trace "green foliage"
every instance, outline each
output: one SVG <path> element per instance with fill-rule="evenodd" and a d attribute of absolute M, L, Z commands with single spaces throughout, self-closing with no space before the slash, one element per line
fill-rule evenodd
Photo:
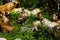
<path fill-rule="evenodd" d="M 25 8 L 29 7 L 27 8 L 32 8 L 36 7 L 36 6 L 39 2 L 39 0 L 20 0 L 21 6 L 25 7 Z"/>
<path fill-rule="evenodd" d="M 51 17 L 50 17 L 48 12 L 46 11 L 42 13 L 43 16 L 49 20 L 52 20 Z"/>
<path fill-rule="evenodd" d="M 50 29 L 46 26 L 42 24 L 39 30 L 39 38 L 38 36 L 39 39 L 37 40 L 54 40 L 53 34 L 49 31 L 51 30 L 47 30 Z"/>
<path fill-rule="evenodd" d="M 4 4 L 1 2 L 4 0 L 0 0 L 0 5 Z"/>
<path fill-rule="evenodd" d="M 44 7 L 45 6 L 44 3 L 46 0 L 20 0 L 20 7 L 24 7 L 29 9 L 33 9 L 39 7 Z"/>
<path fill-rule="evenodd" d="M 18 13 L 14 12 L 13 12 L 8 16 L 6 17 L 10 17 L 9 18 L 11 22 L 11 24 L 15 26 L 15 29 L 11 32 L 10 33 L 6 32 L 5 33 L 1 32 L 0 33 L 0 37 L 3 37 L 7 39 L 8 40 L 13 40 L 17 38 L 20 38 L 22 40 L 54 40 L 53 35 L 52 37 L 51 32 L 49 35 L 48 30 L 50 28 L 45 27 L 43 24 L 38 27 L 40 27 L 38 32 L 32 31 L 32 25 L 33 21 L 36 21 L 36 18 L 34 16 L 30 16 L 29 19 L 28 17 L 26 21 L 20 24 L 15 21 L 17 20 L 19 16 L 18 17 Z M 35 35 L 35 36 L 34 37 L 34 35 Z M 37 37 L 37 35 L 38 35 L 38 36 Z"/>
<path fill-rule="evenodd" d="M 29 19 L 28 17 L 26 21 L 20 24 L 17 22 L 19 16 L 17 12 L 13 12 L 8 16 L 6 16 L 10 19 L 10 23 L 15 26 L 15 29 L 11 32 L 10 33 L 6 32 L 5 33 L 1 32 L 0 33 L 0 37 L 3 37 L 7 39 L 8 40 L 13 40 L 17 38 L 20 38 L 22 40 L 54 40 L 54 38 L 51 33 L 50 34 L 48 29 L 50 28 L 45 28 L 48 26 L 43 25 L 43 24 L 38 27 L 40 27 L 38 32 L 32 31 L 32 24 L 34 20 L 35 22 L 37 18 L 33 16 L 30 16 Z M 47 0 L 20 0 L 19 7 L 24 7 L 29 9 L 33 9 L 37 7 L 45 7 L 44 2 Z M 52 19 L 49 17 L 47 10 L 46 12 L 44 12 L 42 13 L 44 17 L 50 20 Z M 0 2 L 0 4 L 2 4 L 2 0 Z"/>

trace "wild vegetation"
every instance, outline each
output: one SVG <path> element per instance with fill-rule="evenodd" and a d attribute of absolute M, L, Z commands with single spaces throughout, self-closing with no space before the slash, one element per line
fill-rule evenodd
<path fill-rule="evenodd" d="M 50 33 L 48 29 L 50 28 L 46 28 L 42 23 L 39 27 L 40 27 L 38 32 L 32 31 L 32 24 L 35 20 L 36 22 L 36 17 L 32 16 L 30 16 L 30 17 L 26 19 L 26 21 L 22 23 L 18 23 L 17 20 L 19 16 L 17 12 L 13 12 L 8 16 L 7 16 L 10 20 L 11 25 L 14 25 L 15 27 L 15 28 L 12 32 L 8 33 L 10 32 L 3 32 L 5 33 L 1 32 L 0 33 L 0 37 L 3 37 L 7 39 L 8 40 L 15 40 L 16 38 L 20 38 L 22 40 L 55 40 L 54 35 L 51 33 Z M 46 7 L 48 7 L 43 3 L 47 0 L 20 0 L 19 5 L 19 7 L 22 7 L 32 10 L 32 9 L 42 7 L 44 9 Z M 50 18 L 47 11 L 44 11 L 42 12 L 44 17 L 50 20 L 52 19 Z M 1 0 L 0 3 L 1 6 L 3 3 L 2 1 L 4 0 Z"/>

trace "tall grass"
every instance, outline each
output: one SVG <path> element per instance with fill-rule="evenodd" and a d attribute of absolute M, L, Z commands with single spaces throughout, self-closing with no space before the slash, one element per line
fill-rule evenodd
<path fill-rule="evenodd" d="M 47 26 L 45 29 L 45 26 L 43 24 L 38 27 L 40 27 L 38 32 L 34 31 L 32 31 L 32 25 L 33 21 L 36 21 L 36 18 L 32 16 L 30 16 L 30 17 L 26 19 L 26 21 L 20 24 L 17 22 L 15 21 L 17 20 L 19 16 L 18 17 L 18 13 L 16 13 L 12 12 L 9 16 L 6 17 L 9 17 L 11 24 L 15 26 L 15 29 L 11 32 L 10 33 L 6 32 L 5 33 L 1 32 L 0 33 L 0 37 L 3 37 L 7 39 L 8 40 L 15 40 L 16 38 L 20 38 L 22 40 L 54 40 L 54 38 L 51 33 L 49 35 L 48 30 Z M 48 15 L 47 16 L 48 18 Z"/>

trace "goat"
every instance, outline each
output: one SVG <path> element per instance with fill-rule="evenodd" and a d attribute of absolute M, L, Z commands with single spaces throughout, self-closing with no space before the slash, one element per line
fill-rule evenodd
<path fill-rule="evenodd" d="M 11 10 L 15 8 L 18 3 L 17 1 L 13 1 L 15 2 L 10 2 L 0 6 L 0 11 L 3 15 L 7 15 L 5 13 L 6 11 L 11 12 Z"/>
<path fill-rule="evenodd" d="M 38 16 L 40 19 L 40 20 L 43 24 L 44 25 L 45 25 L 50 28 L 50 31 L 53 32 L 54 36 L 57 37 L 60 35 L 60 24 L 56 22 L 53 22 L 49 20 L 44 17 L 43 16 L 42 14 L 38 14 Z"/>
<path fill-rule="evenodd" d="M 7 17 L 3 16 L 0 18 L 0 26 L 2 31 L 5 32 L 9 32 L 13 30 L 14 28 L 15 27 L 11 25 L 9 19 Z"/>
<path fill-rule="evenodd" d="M 34 22 L 33 23 L 33 29 L 31 30 L 34 30 L 34 28 L 37 32 L 40 24 L 41 26 L 41 22 L 40 21 L 36 21 Z"/>

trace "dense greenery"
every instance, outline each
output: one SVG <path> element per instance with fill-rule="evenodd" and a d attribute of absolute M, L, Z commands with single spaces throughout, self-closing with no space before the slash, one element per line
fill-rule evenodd
<path fill-rule="evenodd" d="M 0 5 L 4 4 L 3 3 L 2 1 L 4 0 L 0 0 Z"/>
<path fill-rule="evenodd" d="M 44 5 L 46 0 L 20 0 L 20 6 L 23 7 L 30 9 L 33 9 L 38 7 L 38 8 L 42 6 L 42 7 L 46 6 Z"/>
<path fill-rule="evenodd" d="M 37 31 L 32 31 L 32 25 L 33 21 L 36 21 L 36 18 L 32 16 L 30 16 L 30 17 L 26 19 L 26 21 L 20 24 L 17 22 L 18 17 L 19 17 L 18 13 L 13 12 L 8 16 L 6 17 L 9 17 L 11 24 L 15 26 L 15 29 L 11 32 L 10 33 L 6 32 L 8 33 L 4 32 L 6 33 L 0 32 L 0 37 L 3 37 L 7 39 L 8 40 L 13 40 L 17 38 L 20 38 L 22 40 L 54 40 L 54 38 L 51 33 L 50 33 L 48 29 L 50 28 L 45 27 L 43 24 L 39 26 L 39 28 L 40 26 L 39 31 L 35 32 Z M 45 13 L 46 13 L 46 12 L 45 11 Z M 44 15 L 45 15 L 45 14 L 44 13 Z M 47 14 L 47 16 L 48 16 L 48 15 Z"/>
<path fill-rule="evenodd" d="M 22 7 L 34 9 L 33 8 L 44 6 L 44 2 L 47 0 L 20 0 L 20 4 Z"/>
<path fill-rule="evenodd" d="M 7 16 L 10 20 L 11 24 L 15 26 L 15 29 L 11 32 L 10 33 L 6 32 L 8 33 L 4 32 L 6 33 L 0 32 L 0 37 L 3 37 L 7 39 L 8 40 L 13 40 L 17 38 L 20 38 L 22 40 L 54 40 L 54 38 L 51 33 L 50 34 L 48 29 L 50 28 L 46 28 L 43 24 L 38 27 L 40 27 L 38 32 L 32 31 L 32 25 L 33 21 L 36 21 L 36 18 L 32 16 L 30 16 L 30 17 L 26 19 L 26 21 L 20 24 L 17 22 L 17 20 L 19 16 L 17 12 L 15 12 L 17 13 L 13 12 L 8 16 Z M 38 7 L 44 7 L 45 6 L 44 3 L 46 0 L 20 0 L 19 8 L 20 7 L 24 7 L 30 9 L 32 9 Z M 44 17 L 45 17 L 50 20 L 50 18 L 48 14 L 48 12 L 43 12 Z M 2 4 L 2 0 L 0 2 L 0 4 Z"/>

